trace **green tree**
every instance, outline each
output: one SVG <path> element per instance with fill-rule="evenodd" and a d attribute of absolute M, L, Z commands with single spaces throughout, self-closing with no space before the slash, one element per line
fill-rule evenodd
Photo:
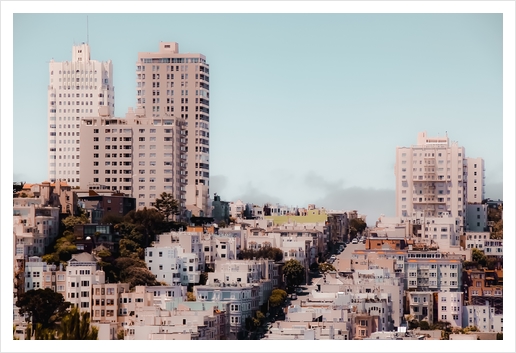
<path fill-rule="evenodd" d="M 259 259 L 260 258 L 273 260 L 277 263 L 283 259 L 283 253 L 281 249 L 269 246 L 265 246 L 257 250 L 251 249 L 245 249 L 240 252 L 239 257 L 241 259 L 251 259 L 255 258 Z"/>
<path fill-rule="evenodd" d="M 313 262 L 310 266 L 310 270 L 313 272 L 319 271 L 319 264 L 317 262 Z"/>
<path fill-rule="evenodd" d="M 59 339 L 64 340 L 97 340 L 98 336 L 98 328 L 90 326 L 90 314 L 87 312 L 80 312 L 80 309 L 77 307 L 73 307 L 63 318 L 60 323 L 58 331 L 59 335 Z"/>
<path fill-rule="evenodd" d="M 145 207 L 144 209 L 136 211 L 131 211 L 124 217 L 124 221 L 133 225 L 134 225 L 136 230 L 143 235 L 143 242 L 142 247 L 144 248 L 148 247 L 151 242 L 155 240 L 155 236 L 160 233 L 167 228 L 162 214 L 158 210 L 154 208 L 148 209 Z"/>
<path fill-rule="evenodd" d="M 55 340 L 56 338 L 56 330 L 52 328 L 43 328 L 42 324 L 39 323 L 34 326 L 35 327 L 34 332 L 34 336 L 35 340 Z"/>
<path fill-rule="evenodd" d="M 206 285 L 208 278 L 208 274 L 206 272 L 202 272 L 200 276 L 199 286 L 200 285 Z"/>
<path fill-rule="evenodd" d="M 160 212 L 165 220 L 169 221 L 172 216 L 179 214 L 179 202 L 175 199 L 171 193 L 162 192 L 159 198 L 156 199 L 155 205 L 156 209 Z"/>
<path fill-rule="evenodd" d="M 473 249 L 472 250 L 472 260 L 477 263 L 483 267 L 485 267 L 487 264 L 487 259 L 483 252 L 480 250 L 475 248 Z"/>
<path fill-rule="evenodd" d="M 124 218 L 122 215 L 112 214 L 114 213 L 111 213 L 104 215 L 102 219 L 101 220 L 101 224 L 111 224 L 116 225 L 122 223 Z"/>
<path fill-rule="evenodd" d="M 429 321 L 421 321 L 420 324 L 420 329 L 423 330 L 430 330 L 430 326 L 428 322 Z"/>
<path fill-rule="evenodd" d="M 335 267 L 331 264 L 327 263 L 321 263 L 319 266 L 319 271 L 322 273 L 324 273 L 332 271 L 336 271 Z"/>
<path fill-rule="evenodd" d="M 488 220 L 489 222 L 493 222 L 493 226 L 491 230 L 491 237 L 494 239 L 503 239 L 503 205 L 501 205 L 496 208 L 488 208 Z"/>
<path fill-rule="evenodd" d="M 298 261 L 294 259 L 289 259 L 291 260 L 287 261 L 283 267 L 283 273 L 285 276 L 288 287 L 292 288 L 299 285 L 304 282 L 305 274 L 305 269 L 302 264 Z"/>
<path fill-rule="evenodd" d="M 145 262 L 137 258 L 131 257 L 121 257 L 116 259 L 114 263 L 115 270 L 118 274 L 119 280 L 124 283 L 129 283 L 131 288 L 140 285 L 156 286 L 161 284 L 156 280 L 155 276 L 149 271 Z"/>
<path fill-rule="evenodd" d="M 196 301 L 196 298 L 193 292 L 187 292 L 187 301 Z"/>
<path fill-rule="evenodd" d="M 420 325 L 419 321 L 415 319 L 408 321 L 408 328 L 411 330 L 418 328 Z"/>
<path fill-rule="evenodd" d="M 86 224 L 90 221 L 89 220 L 88 216 L 86 214 L 82 214 L 79 216 L 69 216 L 63 219 L 62 222 L 66 230 L 73 232 L 74 228 L 77 225 L 81 225 Z"/>
<path fill-rule="evenodd" d="M 367 227 L 367 225 L 365 221 L 361 218 L 354 218 L 349 221 L 350 230 L 350 232 L 352 227 L 356 235 L 358 233 L 362 233 Z"/>
<path fill-rule="evenodd" d="M 274 289 L 271 294 L 269 298 L 269 310 L 272 314 L 277 313 L 281 306 L 284 302 L 287 297 L 287 292 L 281 289 Z"/>
<path fill-rule="evenodd" d="M 16 302 L 16 306 L 20 308 L 19 311 L 20 315 L 28 314 L 30 322 L 32 323 L 32 330 L 30 334 L 32 337 L 37 324 L 41 324 L 42 329 L 50 328 L 61 318 L 69 304 L 70 303 L 64 301 L 64 297 L 59 293 L 53 291 L 49 288 L 46 289 L 30 290 L 21 295 Z"/>

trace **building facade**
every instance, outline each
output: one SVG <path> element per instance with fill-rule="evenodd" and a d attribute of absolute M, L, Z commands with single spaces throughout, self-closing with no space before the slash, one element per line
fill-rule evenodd
<path fill-rule="evenodd" d="M 87 43 L 72 46 L 72 61 L 56 62 L 52 59 L 49 64 L 48 109 L 48 125 L 49 129 L 48 144 L 48 168 L 50 181 L 65 180 L 73 187 L 80 186 L 80 161 L 81 157 L 80 144 L 81 139 L 80 132 L 81 119 L 98 116 L 98 107 L 106 107 L 111 114 L 114 112 L 114 101 L 113 70 L 111 61 L 99 62 L 90 58 L 90 48 Z"/>
<path fill-rule="evenodd" d="M 140 209 L 154 206 L 156 200 L 162 192 L 171 193 L 183 208 L 185 204 L 185 191 L 186 156 L 181 150 L 185 145 L 183 124 L 182 120 L 170 117 L 158 118 L 149 118 L 143 109 L 129 110 L 125 119 L 113 118 L 106 109 L 101 109 L 99 117 L 83 119 L 81 128 L 82 140 L 81 144 L 82 152 L 80 172 L 81 176 L 81 189 L 104 190 L 109 190 L 121 192 L 137 199 L 136 207 Z"/>
<path fill-rule="evenodd" d="M 172 42 L 159 42 L 159 52 L 139 52 L 136 65 L 137 87 L 137 107 L 145 109 L 149 118 L 171 118 L 184 120 L 186 128 L 185 145 L 181 146 L 181 154 L 185 156 L 186 171 L 182 178 L 181 188 L 184 188 L 181 200 L 188 209 L 197 207 L 203 211 L 205 215 L 209 215 L 211 211 L 208 207 L 210 177 L 209 172 L 209 135 L 210 113 L 209 66 L 206 62 L 206 58 L 203 54 L 179 53 L 178 43 Z"/>
<path fill-rule="evenodd" d="M 468 203 L 472 203 L 479 204 L 485 199 L 485 171 L 484 160 L 481 158 L 466 158 L 467 172 L 468 177 L 467 190 Z"/>
<path fill-rule="evenodd" d="M 417 145 L 409 147 L 397 147 L 396 154 L 395 174 L 396 178 L 396 216 L 401 217 L 409 217 L 418 212 L 422 212 L 425 217 L 436 217 L 446 213 L 454 218 L 458 216 L 461 220 L 460 226 L 464 228 L 465 222 L 467 198 L 466 192 L 467 166 L 464 147 L 459 146 L 457 142 L 450 142 L 448 137 L 427 137 L 426 132 L 418 133 Z"/>

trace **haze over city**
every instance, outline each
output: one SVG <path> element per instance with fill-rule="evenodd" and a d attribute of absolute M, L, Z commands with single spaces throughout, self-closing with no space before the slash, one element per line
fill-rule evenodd
<path fill-rule="evenodd" d="M 447 136 L 466 148 L 467 157 L 484 157 L 486 168 L 486 197 L 502 199 L 502 16 L 497 14 L 139 14 L 19 14 L 14 17 L 14 180 L 35 182 L 47 179 L 45 117 L 48 60 L 66 61 L 71 59 L 71 45 L 89 41 L 93 59 L 114 62 L 115 114 L 123 118 L 128 108 L 136 106 L 134 71 L 137 52 L 156 51 L 160 41 L 177 41 L 181 52 L 202 52 L 211 66 L 211 194 L 218 193 L 225 200 L 241 199 L 253 203 L 275 202 L 302 207 L 309 203 L 332 209 L 356 208 L 375 219 L 381 214 L 394 215 L 394 152 L 396 147 L 415 144 L 418 131 L 426 131 L 429 136 Z M 27 95 L 32 98 L 29 105 L 24 99 Z"/>

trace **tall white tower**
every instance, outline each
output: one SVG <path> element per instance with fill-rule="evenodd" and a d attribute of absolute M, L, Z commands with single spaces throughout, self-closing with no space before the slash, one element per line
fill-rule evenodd
<path fill-rule="evenodd" d="M 90 59 L 90 46 L 84 43 L 72 47 L 72 61 L 59 62 L 51 61 L 49 65 L 48 110 L 48 121 L 49 127 L 48 146 L 49 150 L 48 173 L 50 181 L 63 180 L 72 186 L 79 186 L 80 180 L 79 170 L 80 166 L 80 125 L 83 118 L 97 117 L 99 107 L 107 106 L 112 115 L 114 111 L 114 94 L 112 61 L 101 62 Z"/>
<path fill-rule="evenodd" d="M 422 214 L 426 217 L 439 217 L 445 212 L 454 217 L 461 218 L 461 228 L 465 225 L 467 197 L 467 165 L 464 147 L 460 147 L 457 142 L 450 142 L 448 137 L 427 137 L 426 132 L 418 133 L 417 145 L 409 147 L 398 147 L 396 151 L 396 163 L 395 167 L 396 185 L 396 217 L 412 217 L 415 213 Z"/>

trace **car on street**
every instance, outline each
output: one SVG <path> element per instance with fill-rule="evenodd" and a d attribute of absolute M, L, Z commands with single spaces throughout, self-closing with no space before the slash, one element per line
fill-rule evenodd
<path fill-rule="evenodd" d="M 357 238 L 355 238 L 352 240 L 352 244 L 358 244 L 358 242 Z"/>

